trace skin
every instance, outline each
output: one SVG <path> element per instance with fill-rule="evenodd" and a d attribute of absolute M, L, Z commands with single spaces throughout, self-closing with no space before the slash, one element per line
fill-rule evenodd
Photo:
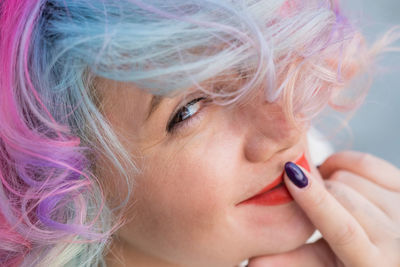
<path fill-rule="evenodd" d="M 303 170 L 309 181 L 307 188 L 299 189 L 285 176 L 284 181 L 295 201 L 277 206 L 236 205 L 255 194 L 279 175 L 287 161 L 293 161 L 303 153 L 309 158 L 306 139 L 307 126 L 294 126 L 286 121 L 279 103 L 264 103 L 260 94 L 245 105 L 233 107 L 225 107 L 205 103 L 200 105 L 197 113 L 187 123 L 172 134 L 166 133 L 166 125 L 179 104 L 185 105 L 199 95 L 184 98 L 180 95 L 166 99 L 146 122 L 146 117 L 151 95 L 134 86 L 101 79 L 97 85 L 102 100 L 102 110 L 141 171 L 132 175 L 135 181 L 134 192 L 126 215 L 128 222 L 116 233 L 107 261 L 109 266 L 232 266 L 250 257 L 249 267 L 288 266 L 304 267 L 335 266 L 400 266 L 400 211 L 397 207 L 400 202 L 400 171 L 394 166 L 376 157 L 356 152 L 343 152 L 332 155 L 318 170 L 311 164 L 311 173 Z M 313 244 L 304 244 L 316 225 L 324 238 Z M 104 180 L 114 175 L 112 166 L 105 163 L 99 172 Z M 110 195 L 124 195 L 124 188 L 110 188 Z"/>
<path fill-rule="evenodd" d="M 320 231 L 324 238 L 314 244 L 302 246 L 290 252 L 254 258 L 250 260 L 249 267 L 288 266 L 304 267 L 335 266 L 369 267 L 378 266 L 388 266 L 393 267 L 400 266 L 400 211 L 398 207 L 400 200 L 400 170 L 391 164 L 381 159 L 368 154 L 352 151 L 344 151 L 333 155 L 324 162 L 319 169 L 325 180 L 322 182 L 312 174 L 302 169 L 309 181 L 309 185 L 302 189 L 296 187 L 285 176 L 285 182 L 293 197 Z"/>
<path fill-rule="evenodd" d="M 140 174 L 132 174 L 135 181 L 133 196 L 126 216 L 129 221 L 117 232 L 108 261 L 109 266 L 186 266 L 234 266 L 248 258 L 261 255 L 285 252 L 301 246 L 314 231 L 314 226 L 295 202 L 274 206 L 236 205 L 240 202 L 253 196 L 282 173 L 284 164 L 288 161 L 294 161 L 303 153 L 308 153 L 306 139 L 307 125 L 295 126 L 287 121 L 279 104 L 269 104 L 263 101 L 262 92 L 245 105 L 228 107 L 203 102 L 195 115 L 172 134 L 166 133 L 166 126 L 177 105 L 189 103 L 196 95 L 182 100 L 182 95 L 166 98 L 145 122 L 152 95 L 134 86 L 101 79 L 96 82 L 102 100 L 102 111 L 118 134 L 124 146 L 131 154 L 140 170 Z M 112 166 L 101 169 L 100 178 L 113 177 Z M 312 166 L 313 172 L 318 175 L 316 169 Z M 117 195 L 124 190 L 120 188 Z"/>

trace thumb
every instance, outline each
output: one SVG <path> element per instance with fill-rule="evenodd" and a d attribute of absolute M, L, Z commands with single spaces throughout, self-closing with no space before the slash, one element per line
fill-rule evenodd
<path fill-rule="evenodd" d="M 282 266 L 287 267 L 319 267 L 324 266 L 331 267 L 336 266 L 336 262 L 334 254 L 325 240 L 321 239 L 314 243 L 304 245 L 292 251 L 285 253 L 273 255 L 264 256 L 252 258 L 249 261 L 248 267 L 278 267 Z"/>

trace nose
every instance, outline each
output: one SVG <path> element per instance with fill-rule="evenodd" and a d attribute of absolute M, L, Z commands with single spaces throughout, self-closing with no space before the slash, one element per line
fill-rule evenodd
<path fill-rule="evenodd" d="M 291 148 L 300 142 L 305 133 L 305 129 L 304 125 L 290 121 L 285 114 L 281 104 L 279 103 L 270 103 L 266 102 L 262 99 L 258 99 L 257 101 L 252 101 L 241 108 L 240 115 L 242 119 L 240 123 L 244 132 L 244 140 L 243 151 L 246 159 L 251 162 L 263 162 L 268 160 L 276 154 L 282 152 Z"/>

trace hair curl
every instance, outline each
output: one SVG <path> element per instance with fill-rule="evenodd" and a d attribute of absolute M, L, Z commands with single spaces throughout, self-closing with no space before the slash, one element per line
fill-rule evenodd
<path fill-rule="evenodd" d="M 211 95 L 220 104 L 238 103 L 256 89 L 264 89 L 266 101 L 283 101 L 288 118 L 296 119 L 297 114 L 310 118 L 318 114 L 328 102 L 336 108 L 356 106 L 362 100 L 366 87 L 347 98 L 350 89 L 343 90 L 356 73 L 367 71 L 376 54 L 391 42 L 391 34 L 368 51 L 363 40 L 340 11 L 337 1 L 319 0 L 184 0 L 118 0 L 3 0 L 0 4 L 0 186 L 0 266 L 96 266 L 104 262 L 102 256 L 111 234 L 121 223 L 121 207 L 110 207 L 101 185 L 109 178 L 97 179 L 95 162 L 101 154 L 111 161 L 119 171 L 118 177 L 131 188 L 133 177 L 129 177 L 128 170 L 135 171 L 136 167 L 100 111 L 94 88 L 94 77 L 99 76 L 118 81 L 131 82 L 152 93 L 161 95 L 172 94 L 194 85 Z M 227 90 L 213 85 L 239 68 L 245 81 L 236 90 Z M 211 79 L 213 84 L 204 86 Z"/>

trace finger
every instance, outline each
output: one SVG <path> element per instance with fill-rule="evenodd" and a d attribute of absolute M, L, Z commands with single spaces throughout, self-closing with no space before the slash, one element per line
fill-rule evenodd
<path fill-rule="evenodd" d="M 317 182 L 315 178 L 310 173 L 293 163 L 289 162 L 285 166 L 286 173 L 284 179 L 286 185 L 289 191 L 299 206 L 300 206 L 323 236 L 337 256 L 341 259 L 346 266 L 367 266 L 376 261 L 377 249 L 370 241 L 366 233 L 361 226 L 351 214 L 329 193 L 321 183 Z"/>
<path fill-rule="evenodd" d="M 354 151 L 345 151 L 334 154 L 327 159 L 319 168 L 321 175 L 326 178 L 332 175 L 336 171 L 340 169 L 346 170 L 352 172 L 368 179 L 373 182 L 393 191 L 400 191 L 400 170 L 393 165 L 384 160 L 368 154 Z"/>
<path fill-rule="evenodd" d="M 373 243 L 377 244 L 382 240 L 386 240 L 396 235 L 399 231 L 390 218 L 379 208 L 358 192 L 349 186 L 338 181 L 326 181 L 326 188 L 339 202 L 357 221 L 362 227 L 367 234 L 369 238 Z"/>
<path fill-rule="evenodd" d="M 337 181 L 347 185 L 359 193 L 367 199 L 381 210 L 391 218 L 396 221 L 400 221 L 400 214 L 397 203 L 400 203 L 400 194 L 395 193 L 380 186 L 360 176 L 348 171 L 339 170 L 333 173 L 328 179 L 328 181 Z"/>
<path fill-rule="evenodd" d="M 319 267 L 323 266 L 330 267 L 337 267 L 336 257 L 325 240 L 322 239 L 319 241 L 311 244 L 305 245 L 295 250 L 285 253 L 273 255 L 263 256 L 250 259 L 249 262 L 248 267 L 275 267 L 279 266 L 292 267 Z"/>

